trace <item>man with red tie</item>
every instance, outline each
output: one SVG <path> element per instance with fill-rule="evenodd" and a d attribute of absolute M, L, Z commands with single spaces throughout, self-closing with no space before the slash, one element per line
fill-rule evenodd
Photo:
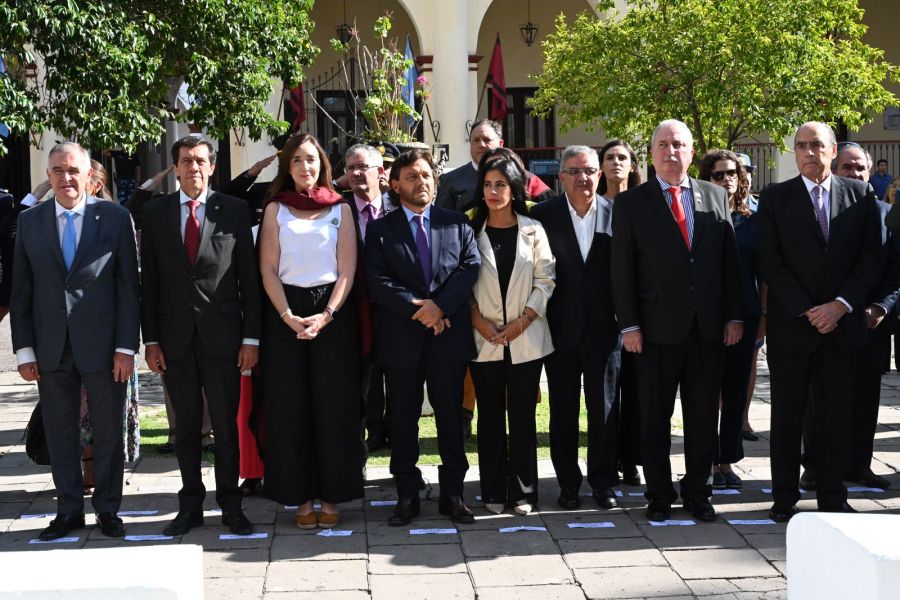
<path fill-rule="evenodd" d="M 636 354 L 641 425 L 641 444 L 648 503 L 647 516 L 652 522 L 669 519 L 672 503 L 678 496 L 673 485 L 670 459 L 670 421 L 679 387 L 684 421 L 686 473 L 679 483 L 684 508 L 701 521 L 715 521 L 715 511 L 710 502 L 710 472 L 716 448 L 718 405 L 724 347 L 739 342 L 743 331 L 739 258 L 725 190 L 687 175 L 694 152 L 692 135 L 684 123 L 669 119 L 659 124 L 651 137 L 651 152 L 657 177 L 618 196 L 613 206 L 612 279 L 615 308 L 625 350 Z"/>

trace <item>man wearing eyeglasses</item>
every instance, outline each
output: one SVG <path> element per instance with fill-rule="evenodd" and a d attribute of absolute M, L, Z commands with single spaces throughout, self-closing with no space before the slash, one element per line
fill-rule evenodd
<path fill-rule="evenodd" d="M 831 164 L 838 150 L 833 130 L 825 123 L 807 122 L 797 130 L 794 145 L 799 176 L 763 190 L 758 211 L 758 269 L 768 288 L 768 361 L 771 379 L 771 430 L 770 447 L 774 502 L 768 516 L 778 523 L 791 519 L 799 498 L 800 442 L 808 397 L 815 397 L 814 426 L 816 437 L 823 442 L 816 449 L 816 494 L 819 511 L 856 512 L 848 503 L 843 480 L 850 466 L 852 404 L 856 359 L 867 338 L 867 300 L 878 278 L 882 252 L 878 210 L 873 189 L 864 182 L 832 176 Z"/>
<path fill-rule="evenodd" d="M 659 124 L 651 137 L 651 153 L 657 177 L 619 195 L 615 201 L 612 244 L 612 278 L 616 312 L 625 350 L 636 354 L 643 468 L 647 486 L 647 520 L 664 521 L 670 517 L 672 503 L 678 496 L 673 485 L 670 458 L 670 421 L 679 387 L 684 424 L 686 472 L 679 485 L 684 507 L 698 520 L 714 521 L 717 515 L 709 499 L 712 493 L 710 472 L 717 446 L 718 406 L 725 347 L 736 344 L 743 334 L 743 306 L 738 251 L 725 188 L 687 176 L 694 152 L 692 134 L 683 122 L 668 119 Z"/>
<path fill-rule="evenodd" d="M 614 406 L 616 383 L 621 362 L 618 329 L 613 308 L 610 280 L 611 203 L 597 193 L 600 175 L 598 154 L 588 146 L 569 146 L 562 152 L 560 177 L 565 193 L 533 207 L 532 216 L 541 222 L 547 234 L 552 252 L 556 259 L 556 288 L 546 311 L 555 350 L 546 360 L 549 393 L 551 457 L 560 489 L 558 505 L 566 510 L 580 507 L 580 488 L 583 478 L 578 462 L 580 398 L 583 386 L 588 417 L 588 446 L 587 479 L 599 508 L 610 509 L 618 506 L 612 487 L 618 480 L 616 451 L 617 447 L 618 416 Z"/>

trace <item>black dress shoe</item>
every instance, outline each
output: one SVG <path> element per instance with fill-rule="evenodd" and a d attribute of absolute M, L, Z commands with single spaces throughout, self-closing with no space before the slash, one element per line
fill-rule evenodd
<path fill-rule="evenodd" d="M 175 448 L 173 443 L 166 442 L 159 446 L 158 452 L 162 454 L 169 454 L 174 453 Z"/>
<path fill-rule="evenodd" d="M 789 507 L 785 508 L 781 507 L 773 506 L 768 515 L 771 520 L 777 523 L 787 523 L 797 512 L 794 507 Z"/>
<path fill-rule="evenodd" d="M 634 486 L 641 486 L 641 479 L 636 465 L 632 464 L 623 464 L 622 469 L 622 481 L 625 485 Z"/>
<path fill-rule="evenodd" d="M 186 534 L 194 527 L 198 527 L 204 525 L 203 515 L 201 511 L 195 512 L 185 512 L 179 511 L 176 516 L 163 530 L 163 534 L 169 536 L 180 536 Z"/>
<path fill-rule="evenodd" d="M 49 541 L 64 537 L 72 530 L 83 528 L 85 525 L 84 513 L 77 513 L 77 514 L 66 516 L 59 515 L 51 521 L 50 525 L 39 534 L 38 538 L 43 541 Z"/>
<path fill-rule="evenodd" d="M 851 471 L 845 478 L 846 480 L 854 483 L 858 483 L 866 487 L 870 487 L 884 489 L 890 488 L 891 484 L 887 479 L 873 473 L 869 467 L 865 469 Z"/>
<path fill-rule="evenodd" d="M 815 490 L 816 484 L 815 470 L 811 468 L 803 469 L 799 482 L 800 487 L 806 490 Z"/>
<path fill-rule="evenodd" d="M 227 526 L 234 535 L 249 535 L 253 533 L 253 526 L 240 509 L 222 514 L 222 523 Z"/>
<path fill-rule="evenodd" d="M 561 488 L 557 503 L 562 509 L 572 510 L 577 509 L 581 506 L 581 501 L 579 495 L 579 490 L 576 488 Z"/>
<path fill-rule="evenodd" d="M 601 509 L 612 509 L 618 507 L 618 502 L 614 492 L 611 488 L 607 487 L 603 488 L 597 488 L 592 491 L 592 496 Z"/>
<path fill-rule="evenodd" d="M 855 513 L 859 512 L 855 509 L 845 501 L 841 504 L 833 507 L 819 507 L 818 512 L 838 513 Z"/>
<path fill-rule="evenodd" d="M 391 526 L 404 526 L 410 523 L 414 517 L 419 516 L 420 510 L 420 500 L 417 496 L 415 497 L 399 498 L 391 516 L 389 518 L 387 523 Z"/>
<path fill-rule="evenodd" d="M 125 534 L 125 528 L 123 520 L 114 513 L 99 513 L 96 515 L 98 524 L 102 533 L 108 537 L 123 537 Z"/>
<path fill-rule="evenodd" d="M 749 431 L 742 431 L 741 435 L 743 440 L 748 441 L 758 441 L 761 437 L 755 432 L 751 430 Z"/>
<path fill-rule="evenodd" d="M 259 491 L 262 485 L 262 478 L 246 478 L 239 487 L 244 497 L 256 495 Z"/>
<path fill-rule="evenodd" d="M 671 504 L 660 500 L 651 500 L 648 505 L 646 511 L 646 516 L 649 521 L 665 521 L 669 519 L 671 515 Z"/>
<path fill-rule="evenodd" d="M 438 505 L 439 513 L 450 518 L 452 522 L 463 524 L 469 524 L 474 523 L 475 519 L 471 510 L 465 505 L 462 497 L 454 495 L 440 495 Z"/>
<path fill-rule="evenodd" d="M 689 501 L 685 501 L 683 505 L 685 509 L 691 512 L 692 516 L 701 521 L 708 522 L 712 522 L 716 520 L 716 513 L 712 504 L 706 499 L 699 499 L 701 500 Z"/>

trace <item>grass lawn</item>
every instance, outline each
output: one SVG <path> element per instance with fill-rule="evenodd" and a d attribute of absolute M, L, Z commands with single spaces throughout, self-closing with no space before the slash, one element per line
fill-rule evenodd
<path fill-rule="evenodd" d="M 159 446 L 167 441 L 168 427 L 163 408 L 145 411 L 141 414 L 141 450 L 144 455 L 158 455 Z M 435 465 L 441 463 L 437 448 L 437 437 L 434 417 L 422 417 L 419 422 L 420 449 L 420 464 Z M 549 437 L 549 406 L 546 392 L 536 407 L 537 447 L 539 459 L 550 458 Z M 477 464 L 477 411 L 472 427 L 473 436 L 464 442 L 469 464 Z M 580 416 L 579 453 L 582 458 L 586 458 L 587 448 L 587 415 L 582 401 L 582 408 Z M 383 449 L 369 456 L 368 465 L 385 466 L 389 464 L 390 449 Z M 681 429 L 681 420 L 673 419 L 673 432 Z"/>

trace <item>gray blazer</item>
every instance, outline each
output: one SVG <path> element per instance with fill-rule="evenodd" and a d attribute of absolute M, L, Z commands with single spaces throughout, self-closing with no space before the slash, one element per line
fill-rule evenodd
<path fill-rule="evenodd" d="M 35 351 L 39 370 L 55 370 L 59 365 L 68 335 L 77 369 L 84 372 L 111 370 L 115 348 L 138 350 L 140 314 L 138 272 L 134 231 L 129 211 L 117 204 L 88 196 L 83 227 L 71 271 L 67 272 L 63 259 L 55 211 L 55 200 L 48 200 L 20 214 L 15 250 L 11 302 L 11 326 L 14 351 L 31 346 Z"/>

